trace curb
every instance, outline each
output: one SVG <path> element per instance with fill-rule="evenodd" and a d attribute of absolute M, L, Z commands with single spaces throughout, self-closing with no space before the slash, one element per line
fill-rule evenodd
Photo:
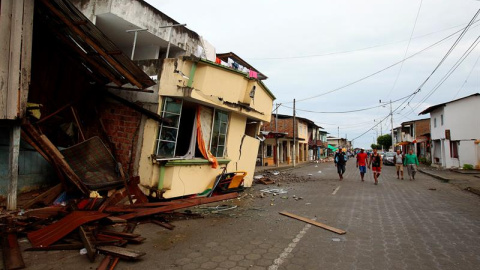
<path fill-rule="evenodd" d="M 418 171 L 435 178 L 441 180 L 443 182 L 447 183 L 452 180 L 452 179 L 440 176 L 424 170 L 420 169 Z"/>

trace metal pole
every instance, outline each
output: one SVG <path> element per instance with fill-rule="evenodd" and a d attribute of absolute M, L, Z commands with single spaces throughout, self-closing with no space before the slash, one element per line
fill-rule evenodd
<path fill-rule="evenodd" d="M 134 32 L 134 39 L 132 51 L 131 55 L 131 59 L 132 61 L 134 57 L 135 47 L 136 49 L 136 44 L 138 32 L 142 31 L 146 31 L 149 29 L 135 29 L 131 30 L 126 30 L 127 33 L 132 32 Z"/>
<path fill-rule="evenodd" d="M 293 101 L 293 167 L 297 166 L 296 165 L 296 131 L 296 121 L 295 104 L 295 98 Z"/>
<path fill-rule="evenodd" d="M 279 105 L 277 103 L 276 105 L 275 122 L 275 131 L 276 149 L 276 167 L 279 167 L 279 150 L 278 129 L 277 125 L 278 117 L 278 109 Z"/>
<path fill-rule="evenodd" d="M 394 149 L 394 137 L 393 134 L 394 136 L 393 128 L 394 130 L 393 121 L 393 117 L 392 106 L 392 102 L 390 99 L 390 107 L 391 123 L 391 135 L 392 139 L 391 137 L 392 141 L 392 152 Z"/>
<path fill-rule="evenodd" d="M 158 28 L 169 28 L 169 32 L 168 43 L 167 47 L 166 56 L 165 58 L 167 58 L 169 57 L 170 45 L 171 38 L 173 30 L 172 32 L 172 29 L 173 27 L 184 26 L 188 25 L 186 24 L 176 24 L 174 25 L 162 26 Z"/>

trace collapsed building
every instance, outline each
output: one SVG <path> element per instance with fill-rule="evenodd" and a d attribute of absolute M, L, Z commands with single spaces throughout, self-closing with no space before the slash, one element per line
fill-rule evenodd
<path fill-rule="evenodd" d="M 10 209 L 16 209 L 16 193 L 52 185 L 66 179 L 85 192 L 96 187 L 111 188 L 120 182 L 110 176 L 97 174 L 98 164 L 80 167 L 71 164 L 85 161 L 98 154 L 95 150 L 102 149 L 102 155 L 111 155 L 116 165 L 115 172 L 122 171 L 126 178 L 139 177 L 139 185 L 145 194 L 160 198 L 171 198 L 200 194 L 212 188 L 212 184 L 223 169 L 244 172 L 243 186 L 251 186 L 259 142 L 257 138 L 262 122 L 270 120 L 274 96 L 263 82 L 267 77 L 234 53 L 217 54 L 214 47 L 196 33 L 141 0 L 103 1 L 32 0 L 16 1 L 1 0 L 2 45 L 1 90 L 3 94 L 0 102 L 4 166 L 2 170 L 0 191 L 9 197 L 8 204 Z M 81 177 L 72 181 L 69 169 Z"/>

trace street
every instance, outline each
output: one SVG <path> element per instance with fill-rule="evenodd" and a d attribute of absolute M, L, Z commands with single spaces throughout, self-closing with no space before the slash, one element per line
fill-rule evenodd
<path fill-rule="evenodd" d="M 128 247 L 148 253 L 138 262 L 120 261 L 117 269 L 343 269 L 474 269 L 480 264 L 480 197 L 419 173 L 415 181 L 397 180 L 394 166 L 385 166 L 378 185 L 374 185 L 370 169 L 362 183 L 352 158 L 347 164 L 347 170 L 343 181 L 339 181 L 333 163 L 310 164 L 287 172 L 309 179 L 308 181 L 284 183 L 279 187 L 273 186 L 255 185 L 240 198 L 223 204 L 239 206 L 234 209 L 213 213 L 206 208 L 193 208 L 193 212 L 203 213 L 206 218 L 174 221 L 175 229 L 170 231 L 153 224 L 141 224 L 135 232 L 148 239 L 140 245 Z M 52 251 L 48 252 L 23 252 L 29 269 L 91 269 L 97 266 L 102 256 L 97 256 L 95 263 L 89 263 L 87 258 L 76 251 Z M 282 210 L 347 231 L 343 236 L 279 214 Z M 259 190 L 271 187 L 286 189 L 288 193 L 275 196 L 265 193 L 262 199 Z"/>

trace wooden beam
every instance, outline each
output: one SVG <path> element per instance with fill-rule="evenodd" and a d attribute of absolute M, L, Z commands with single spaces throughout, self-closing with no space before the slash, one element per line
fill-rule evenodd
<path fill-rule="evenodd" d="M 31 75 L 32 55 L 33 33 L 34 1 L 35 0 L 24 0 L 23 10 L 22 33 L 22 45 L 21 52 L 20 73 L 19 102 L 19 106 L 18 110 L 19 118 L 23 118 L 26 114 L 28 95 L 30 87 Z"/>
<path fill-rule="evenodd" d="M 286 216 L 314 225 L 341 235 L 345 234 L 347 232 L 340 229 L 335 228 L 325 224 L 306 218 L 293 214 L 289 213 L 284 211 L 285 212 L 280 212 L 280 214 Z"/>
<path fill-rule="evenodd" d="M 80 226 L 79 229 L 79 234 L 80 236 L 85 249 L 87 250 L 87 255 L 90 261 L 90 262 L 94 262 L 96 256 L 95 247 L 90 239 L 91 233 L 86 231 L 84 227 L 85 226 Z"/>
<path fill-rule="evenodd" d="M 19 124 L 15 123 L 11 128 L 10 136 L 9 151 L 9 180 L 8 191 L 7 206 L 7 210 L 16 210 L 17 206 L 17 201 L 18 179 L 18 167 L 19 169 L 18 163 L 20 144 L 20 139 L 21 129 Z"/>
<path fill-rule="evenodd" d="M 95 41 L 86 35 L 84 31 L 83 31 L 76 25 L 63 15 L 63 13 L 54 6 L 50 0 L 42 0 L 43 3 L 56 15 L 72 30 L 79 36 L 89 45 L 102 55 L 105 60 L 111 65 L 115 68 L 133 84 L 137 86 L 138 88 L 142 88 L 142 84 L 126 69 L 116 61 L 107 54 L 102 47 L 98 45 Z"/>
<path fill-rule="evenodd" d="M 27 134 L 33 138 L 45 152 L 59 167 L 77 188 L 84 194 L 88 195 L 90 192 L 89 190 L 68 164 L 65 160 L 63 156 L 58 150 L 45 135 L 40 135 L 36 129 L 30 123 L 26 122 L 23 127 Z"/>
<path fill-rule="evenodd" d="M 96 248 L 99 252 L 104 254 L 116 256 L 125 259 L 137 259 L 142 256 L 146 255 L 146 253 L 144 252 L 119 247 L 111 246 L 103 246 L 99 247 Z"/>
<path fill-rule="evenodd" d="M 85 141 L 85 137 L 83 132 L 83 128 L 78 117 L 78 113 L 77 113 L 75 108 L 73 106 L 69 107 L 71 108 L 72 114 L 77 125 L 78 130 L 82 141 Z"/>
<path fill-rule="evenodd" d="M 17 0 L 12 3 L 10 49 L 9 47 L 10 56 L 8 70 L 8 87 L 6 109 L 7 107 L 7 119 L 16 119 L 19 115 L 20 99 L 19 95 L 20 85 L 21 58 L 22 38 L 23 12 L 24 0 Z"/>
<path fill-rule="evenodd" d="M 150 90 L 135 88 L 128 87 L 114 86 L 107 85 L 106 87 L 111 89 L 115 89 L 127 91 L 141 92 L 150 93 L 154 93 L 154 90 Z"/>
<path fill-rule="evenodd" d="M 139 105 L 136 104 L 116 95 L 108 91 L 104 91 L 104 92 L 107 96 L 112 98 L 129 107 L 143 114 L 149 118 L 150 118 L 157 121 L 157 122 L 161 123 L 163 122 L 163 118 L 158 114 L 148 110 Z"/>

